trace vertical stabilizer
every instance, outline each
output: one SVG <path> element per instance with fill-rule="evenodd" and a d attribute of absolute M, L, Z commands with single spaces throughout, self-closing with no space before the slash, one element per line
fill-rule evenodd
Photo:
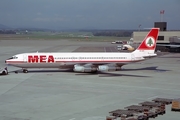
<path fill-rule="evenodd" d="M 133 53 L 134 54 L 139 56 L 146 57 L 156 56 L 155 52 L 156 44 L 159 32 L 159 28 L 152 28 L 150 31 L 139 46 Z"/>

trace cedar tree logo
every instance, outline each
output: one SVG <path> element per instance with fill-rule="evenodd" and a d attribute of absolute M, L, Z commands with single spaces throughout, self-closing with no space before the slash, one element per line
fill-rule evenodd
<path fill-rule="evenodd" d="M 155 44 L 155 39 L 152 37 L 148 37 L 145 42 L 147 47 L 153 47 Z"/>

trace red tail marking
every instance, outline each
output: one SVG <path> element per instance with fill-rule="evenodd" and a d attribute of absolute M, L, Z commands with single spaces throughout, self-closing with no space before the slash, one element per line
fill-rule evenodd
<path fill-rule="evenodd" d="M 156 46 L 157 37 L 158 37 L 159 28 L 152 28 L 151 30 L 140 45 L 137 50 L 154 50 Z"/>

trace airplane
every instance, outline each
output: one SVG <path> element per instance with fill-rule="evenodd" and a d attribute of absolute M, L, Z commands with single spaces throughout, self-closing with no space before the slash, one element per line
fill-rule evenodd
<path fill-rule="evenodd" d="M 104 52 L 92 53 L 82 53 L 78 52 L 70 53 L 62 53 L 58 52 L 54 53 L 43 53 L 39 52 L 31 53 L 24 53 L 15 55 L 5 61 L 6 64 L 22 68 L 22 69 L 24 73 L 28 73 L 28 69 L 33 68 L 53 68 L 66 69 L 70 69 L 74 71 L 75 72 L 84 72 L 88 73 L 102 71 L 115 71 L 120 70 L 122 66 L 127 64 L 132 63 L 138 62 L 146 60 L 147 57 L 154 57 L 158 55 L 156 54 L 155 53 L 156 43 L 159 32 L 159 28 L 152 28 L 150 31 L 136 50 L 130 53 L 122 53 L 116 52 L 108 53 Z"/>
<path fill-rule="evenodd" d="M 157 43 L 157 46 L 164 46 L 168 48 L 177 49 L 179 49 L 180 47 L 180 43 L 179 45 L 180 38 L 176 37 L 178 36 L 174 36 L 169 39 L 170 43 L 171 44 L 163 44 Z"/>
<path fill-rule="evenodd" d="M 131 45 L 127 44 L 125 44 L 121 46 L 117 46 L 117 50 L 123 50 L 134 51 L 134 49 Z"/>

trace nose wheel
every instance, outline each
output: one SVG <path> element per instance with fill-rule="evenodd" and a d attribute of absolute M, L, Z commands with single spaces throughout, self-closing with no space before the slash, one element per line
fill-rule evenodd
<path fill-rule="evenodd" d="M 28 73 L 28 70 L 27 69 L 23 69 L 23 73 Z"/>

